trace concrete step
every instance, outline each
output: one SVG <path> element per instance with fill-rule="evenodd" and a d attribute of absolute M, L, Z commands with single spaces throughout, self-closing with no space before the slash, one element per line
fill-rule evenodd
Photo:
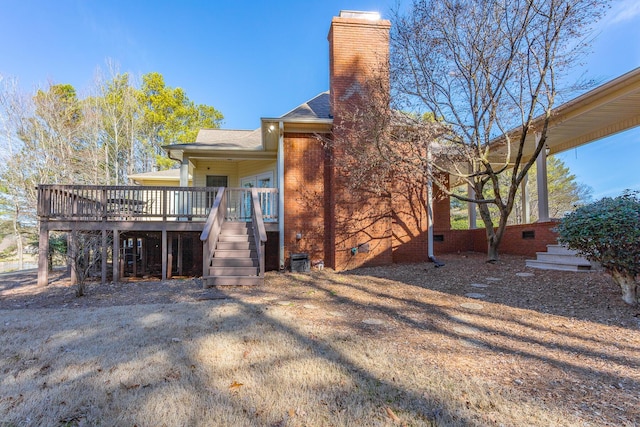
<path fill-rule="evenodd" d="M 205 287 L 222 286 L 255 286 L 264 284 L 264 278 L 257 276 L 203 276 L 203 282 Z"/>
<path fill-rule="evenodd" d="M 560 263 L 548 262 L 536 260 L 526 260 L 526 266 L 528 267 L 547 270 L 572 271 L 577 272 L 587 272 L 591 271 L 591 265 L 584 265 L 572 264 Z"/>
<path fill-rule="evenodd" d="M 564 246 L 559 244 L 554 244 L 556 245 L 547 245 L 547 253 L 551 254 L 566 255 L 577 255 L 577 251 L 568 249 L 568 248 Z"/>
<path fill-rule="evenodd" d="M 256 276 L 259 274 L 257 266 L 215 266 L 209 268 L 209 276 Z"/>
<path fill-rule="evenodd" d="M 587 260 L 583 258 L 577 256 L 573 254 L 562 254 L 542 252 L 536 253 L 537 257 L 537 261 L 560 264 L 576 265 L 581 266 L 586 266 L 590 267 L 591 263 Z"/>
<path fill-rule="evenodd" d="M 247 249 L 248 250 L 222 250 L 216 249 L 214 252 L 214 258 L 257 258 L 257 252 Z"/>
<path fill-rule="evenodd" d="M 257 267 L 258 263 L 257 259 L 247 258 L 216 258 L 214 257 L 211 261 L 211 267 Z"/>
<path fill-rule="evenodd" d="M 220 242 L 217 243 L 216 250 L 255 250 L 255 243 L 246 240 L 242 241 Z"/>

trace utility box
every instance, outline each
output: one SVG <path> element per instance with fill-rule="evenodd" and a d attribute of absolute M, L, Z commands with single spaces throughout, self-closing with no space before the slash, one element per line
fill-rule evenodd
<path fill-rule="evenodd" d="M 310 272 L 310 264 L 309 257 L 308 253 L 299 253 L 295 254 L 291 254 L 291 272 Z"/>

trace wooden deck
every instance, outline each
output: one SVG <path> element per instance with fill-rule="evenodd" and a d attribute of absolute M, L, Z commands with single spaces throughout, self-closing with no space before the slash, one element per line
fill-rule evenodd
<path fill-rule="evenodd" d="M 110 186 L 55 185 L 40 185 L 38 189 L 38 216 L 40 220 L 59 223 L 72 223 L 76 226 L 82 222 L 163 222 L 206 221 L 218 191 L 218 187 L 166 187 Z M 251 219 L 250 205 L 251 201 L 251 193 L 249 188 L 226 188 L 227 206 L 226 219 L 232 221 L 242 221 Z M 277 188 L 259 188 L 258 192 L 265 222 L 277 222 L 278 218 Z"/>
<path fill-rule="evenodd" d="M 162 248 L 162 277 L 166 278 L 168 255 L 171 251 L 167 242 L 167 233 L 182 232 L 202 232 L 219 190 L 217 187 L 107 186 L 63 185 L 39 185 L 38 190 L 38 203 L 37 210 L 40 224 L 39 247 L 39 285 L 45 285 L 48 280 L 46 271 L 49 235 L 51 231 L 79 232 L 88 231 L 102 232 L 104 242 L 111 241 L 113 246 L 111 253 L 121 254 L 120 237 L 122 233 L 161 232 Z M 225 188 L 224 221 L 251 222 L 256 200 L 260 207 L 265 230 L 278 231 L 278 190 L 274 188 Z M 106 282 L 107 248 L 103 242 L 102 252 L 102 280 Z M 113 267 L 113 280 L 118 281 L 121 270 L 116 257 Z"/>

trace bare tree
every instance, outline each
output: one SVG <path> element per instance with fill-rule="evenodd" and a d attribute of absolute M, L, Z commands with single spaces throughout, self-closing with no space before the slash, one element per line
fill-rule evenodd
<path fill-rule="evenodd" d="M 366 82 L 359 83 L 357 93 L 348 99 L 342 101 L 335 116 L 341 118 L 335 122 L 331 137 L 321 139 L 331 151 L 331 157 L 336 176 L 336 185 L 346 190 L 342 196 L 342 208 L 336 211 L 335 224 L 336 234 L 346 241 L 364 232 L 375 246 L 375 230 L 391 230 L 394 244 L 412 240 L 426 229 L 431 199 L 429 192 L 432 176 L 438 173 L 431 171 L 430 153 L 439 146 L 436 142 L 447 129 L 428 115 L 419 116 L 393 110 L 389 89 L 389 70 L 384 67 L 372 71 Z M 381 237 L 390 237 L 386 232 Z M 336 241 L 337 246 L 344 242 Z"/>
<path fill-rule="evenodd" d="M 3 183 L 0 187 L 1 204 L 6 207 L 6 214 L 11 218 L 12 230 L 16 240 L 19 268 L 23 269 L 24 257 L 24 242 L 27 238 L 29 230 L 29 216 L 25 222 L 24 213 L 27 200 L 23 185 L 26 180 L 26 173 L 20 153 L 22 149 L 22 143 L 18 136 L 22 118 L 26 115 L 29 110 L 28 102 L 20 93 L 15 79 L 4 78 L 0 74 L 0 177 Z"/>
<path fill-rule="evenodd" d="M 85 295 L 87 279 L 90 277 L 91 272 L 98 267 L 102 259 L 102 233 L 99 231 L 85 231 L 81 232 L 75 231 L 71 231 L 69 238 L 69 246 L 67 254 L 69 263 L 75 275 L 76 285 L 76 296 L 79 297 Z M 111 244 L 108 241 L 107 247 Z"/>
<path fill-rule="evenodd" d="M 415 0 L 408 14 L 396 13 L 391 38 L 391 79 L 394 108 L 417 113 L 412 116 L 417 129 L 421 129 L 425 113 L 445 126 L 437 144 L 431 147 L 433 162 L 416 171 L 421 176 L 427 175 L 446 193 L 461 200 L 477 203 L 486 228 L 489 262 L 498 259 L 498 249 L 520 185 L 546 143 L 546 136 L 561 77 L 585 50 L 590 25 L 602 15 L 608 5 L 607 1 L 581 0 Z M 476 191 L 473 198 L 449 190 L 449 180 L 468 184 Z M 499 214 L 496 226 L 488 209 L 491 204 L 496 206 Z M 525 146 L 534 134 L 535 140 L 531 155 L 525 155 Z M 500 175 L 508 175 L 506 187 L 500 185 Z"/>

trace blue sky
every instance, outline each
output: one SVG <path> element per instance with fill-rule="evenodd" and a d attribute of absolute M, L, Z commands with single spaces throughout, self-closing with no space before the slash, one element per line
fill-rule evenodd
<path fill-rule="evenodd" d="M 189 97 L 196 102 L 214 106 L 225 115 L 224 128 L 253 129 L 259 127 L 259 118 L 279 116 L 328 88 L 328 48 L 326 39 L 331 19 L 342 10 L 375 10 L 386 16 L 397 0 L 313 0 L 231 1 L 55 0 L 0 0 L 0 75 L 17 78 L 23 91 L 46 86 L 49 82 L 72 84 L 82 96 L 90 88 L 98 67 L 107 70 L 107 59 L 119 65 L 119 71 L 138 76 L 153 71 L 161 72 L 169 86 L 184 88 Z M 640 189 L 640 128 L 559 155 L 580 181 L 592 187 L 596 198 L 619 194 L 625 188 Z M 599 24 L 593 52 L 576 72 L 604 82 L 640 66 L 640 2 L 636 0 L 615 1 L 607 17 Z"/>

